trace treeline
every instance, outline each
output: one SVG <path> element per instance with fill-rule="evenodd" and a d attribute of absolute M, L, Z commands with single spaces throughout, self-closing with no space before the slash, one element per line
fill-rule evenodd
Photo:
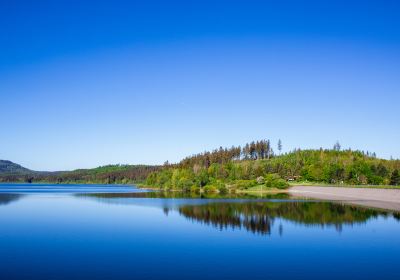
<path fill-rule="evenodd" d="M 242 147 L 238 146 L 233 146 L 230 148 L 225 148 L 221 147 L 210 152 L 206 152 L 197 154 L 186 158 L 181 161 L 178 165 L 183 168 L 192 167 L 195 165 L 198 165 L 207 168 L 214 163 L 223 164 L 227 163 L 231 161 L 247 160 L 268 159 L 274 156 L 274 153 L 269 140 L 263 140 L 249 143 Z"/>
<path fill-rule="evenodd" d="M 288 186 L 287 182 L 293 181 L 302 182 L 311 182 L 342 185 L 346 184 L 353 185 L 400 185 L 400 160 L 390 160 L 378 159 L 374 153 L 348 150 L 341 150 L 339 143 L 335 144 L 334 149 L 304 150 L 298 149 L 277 157 L 273 152 L 269 140 L 247 143 L 243 148 L 235 147 L 228 149 L 221 148 L 210 152 L 206 152 L 186 158 L 177 165 L 167 165 L 162 170 L 150 174 L 146 181 L 146 185 L 164 189 L 175 189 L 187 191 L 204 191 L 208 192 L 219 191 L 224 192 L 242 189 L 256 189 L 264 186 L 270 188 L 284 188 Z M 279 151 L 282 144 L 278 143 Z"/>
<path fill-rule="evenodd" d="M 149 174 L 160 170 L 161 166 L 133 165 L 109 165 L 91 169 L 81 169 L 72 171 L 52 172 L 33 172 L 25 174 L 13 174 L 0 176 L 0 182 L 31 182 L 29 183 L 37 182 L 62 183 L 90 183 L 113 184 L 121 184 L 136 183 L 145 181 Z"/>
<path fill-rule="evenodd" d="M 301 181 L 320 182 L 331 184 L 371 185 L 400 185 L 399 171 L 400 167 L 400 160 L 388 160 L 376 158 L 375 153 L 366 153 L 361 151 L 343 150 L 321 150 L 297 150 L 280 157 L 275 158 L 269 165 L 271 169 L 283 176 Z"/>
<path fill-rule="evenodd" d="M 260 141 L 254 141 L 243 146 L 234 146 L 230 148 L 221 148 L 188 157 L 177 164 L 160 166 L 132 165 L 111 165 L 90 169 L 83 169 L 65 172 L 36 172 L 21 167 L 8 161 L 2 161 L 2 170 L 6 173 L 0 173 L 0 182 L 39 182 L 62 183 L 95 183 L 114 184 L 141 183 L 151 187 L 166 189 L 173 189 L 198 192 L 233 192 L 237 190 L 265 187 L 270 188 L 286 188 L 291 181 L 302 182 L 310 182 L 345 185 L 400 185 L 400 161 L 379 159 L 374 153 L 348 150 L 341 150 L 340 144 L 336 143 L 333 149 L 305 150 L 298 149 L 282 155 L 276 155 L 273 150 L 269 139 Z M 280 140 L 276 148 L 281 154 L 282 144 Z M 11 169 L 15 171 L 13 173 L 7 172 Z"/>

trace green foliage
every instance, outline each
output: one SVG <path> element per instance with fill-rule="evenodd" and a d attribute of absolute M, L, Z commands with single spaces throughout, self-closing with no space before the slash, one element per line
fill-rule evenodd
<path fill-rule="evenodd" d="M 400 169 L 400 160 L 385 160 L 367 155 L 360 151 L 342 150 L 321 150 L 298 150 L 279 156 L 272 156 L 262 159 L 251 158 L 249 153 L 246 158 L 234 159 L 221 163 L 206 161 L 201 155 L 212 155 L 207 153 L 183 160 L 183 164 L 167 167 L 148 176 L 147 185 L 162 188 L 168 187 L 180 190 L 191 190 L 193 186 L 198 190 L 208 191 L 230 192 L 249 189 L 263 183 L 268 188 L 278 188 L 283 189 L 288 187 L 288 181 L 306 181 L 332 184 L 383 185 L 391 183 L 395 185 L 400 185 L 400 176 L 396 170 Z M 223 150 L 218 152 L 223 158 Z M 247 148 L 251 151 L 251 145 Z"/>
<path fill-rule="evenodd" d="M 238 189 L 248 189 L 257 185 L 257 181 L 255 180 L 238 180 L 234 182 L 234 186 Z"/>
<path fill-rule="evenodd" d="M 221 184 L 218 188 L 219 193 L 221 194 L 225 194 L 229 193 L 229 189 L 227 188 L 225 184 Z"/>
<path fill-rule="evenodd" d="M 289 187 L 289 185 L 286 180 L 282 179 L 278 174 L 267 174 L 265 177 L 265 186 L 268 188 L 272 188 L 285 189 Z"/>
<path fill-rule="evenodd" d="M 400 185 L 400 173 L 397 169 L 395 170 L 394 170 L 391 177 L 390 184 L 393 185 L 397 186 Z"/>
<path fill-rule="evenodd" d="M 218 188 L 216 186 L 212 185 L 209 185 L 205 186 L 203 190 L 204 190 L 205 193 L 216 193 L 218 192 Z"/>
<path fill-rule="evenodd" d="M 52 172 L 43 172 L 31 171 L 23 173 L 12 173 L 0 174 L 0 182 L 38 182 L 61 183 L 90 183 L 113 184 L 125 184 L 141 182 L 145 180 L 151 173 L 162 169 L 158 166 L 134 165 L 108 165 L 91 169 L 80 169 L 72 171 Z"/>
<path fill-rule="evenodd" d="M 210 189 L 206 186 L 211 186 L 220 192 L 229 192 L 248 189 L 263 184 L 276 188 L 283 188 L 288 187 L 286 181 L 297 181 L 333 184 L 382 185 L 400 185 L 400 160 L 386 160 L 376 158 L 374 153 L 366 153 L 359 151 L 341 150 L 340 144 L 336 144 L 334 150 L 298 150 L 278 156 L 274 156 L 269 139 L 249 143 L 242 147 L 220 148 L 210 152 L 206 152 L 189 157 L 174 166 L 168 163 L 163 166 L 127 165 L 109 165 L 91 169 L 82 169 L 66 172 L 37 172 L 26 169 L 9 161 L 0 161 L 0 182 L 20 181 L 33 182 L 78 183 L 88 183 L 125 184 L 143 182 L 148 186 L 168 190 L 173 189 L 193 192 Z M 282 143 L 278 143 L 278 150 Z"/>

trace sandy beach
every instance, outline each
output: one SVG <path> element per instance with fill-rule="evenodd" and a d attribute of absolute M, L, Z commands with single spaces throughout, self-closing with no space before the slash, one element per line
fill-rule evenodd
<path fill-rule="evenodd" d="M 346 203 L 390 210 L 400 211 L 400 189 L 383 189 L 361 188 L 330 187 L 304 186 L 297 186 L 290 188 L 289 193 L 296 197 L 310 198 L 317 199 L 340 201 Z"/>

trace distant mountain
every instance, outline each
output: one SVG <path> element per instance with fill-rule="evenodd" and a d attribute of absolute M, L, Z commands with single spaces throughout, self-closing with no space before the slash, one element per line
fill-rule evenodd
<path fill-rule="evenodd" d="M 22 166 L 7 160 L 0 160 L 0 175 L 22 175 L 31 174 L 35 172 L 33 171 L 23 167 Z"/>

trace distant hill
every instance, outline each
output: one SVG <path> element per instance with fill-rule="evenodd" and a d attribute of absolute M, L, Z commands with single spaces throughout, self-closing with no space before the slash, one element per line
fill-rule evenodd
<path fill-rule="evenodd" d="M 34 173 L 34 172 L 20 165 L 7 160 L 0 160 L 0 175 L 21 175 Z"/>
<path fill-rule="evenodd" d="M 61 183 L 85 183 L 124 184 L 144 181 L 150 173 L 157 171 L 162 167 L 158 166 L 136 165 L 110 165 L 89 169 L 80 169 L 72 171 L 65 171 L 49 172 L 35 171 L 22 167 L 22 166 L 7 160 L 0 160 L 0 182 L 38 182 Z"/>

